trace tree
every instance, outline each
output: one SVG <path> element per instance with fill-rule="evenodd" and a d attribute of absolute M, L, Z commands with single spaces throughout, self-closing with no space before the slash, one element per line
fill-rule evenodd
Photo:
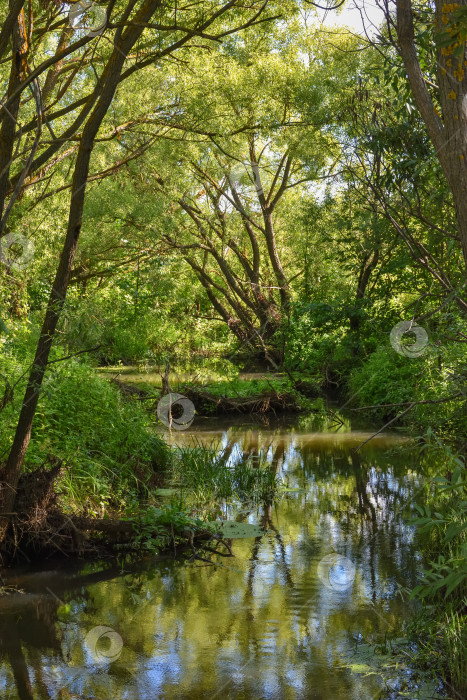
<path fill-rule="evenodd" d="M 466 44 L 467 32 L 467 0 L 451 3 L 439 0 L 415 10 L 410 0 L 397 0 L 396 44 L 401 54 L 415 102 L 424 122 L 452 194 L 455 207 L 458 234 L 463 253 L 465 265 L 467 266 L 467 73 L 465 69 L 467 58 Z M 422 60 L 425 50 L 422 30 L 432 23 L 434 27 L 435 51 L 435 66 Z M 386 18 L 389 26 L 394 28 L 394 22 L 389 3 L 386 3 Z M 433 82 L 433 70 L 437 84 Z M 418 25 L 423 25 L 417 32 Z"/>
<path fill-rule="evenodd" d="M 457 243 L 456 218 L 451 196 L 420 117 L 409 95 L 401 89 L 400 72 L 397 65 L 391 67 L 386 73 L 385 85 L 381 85 L 379 79 L 383 66 L 373 59 L 367 67 L 364 77 L 341 111 L 339 122 L 346 132 L 341 169 L 347 186 L 353 190 L 359 201 L 358 208 L 366 209 L 389 222 L 407 249 L 413 261 L 421 271 L 430 290 L 429 295 L 444 302 L 452 299 L 463 313 L 467 313 L 467 303 L 462 293 L 464 278 L 462 274 L 462 252 Z M 376 73 L 378 82 L 373 78 Z"/>
<path fill-rule="evenodd" d="M 180 69 L 172 76 L 172 102 L 177 104 L 177 113 L 167 121 L 170 148 L 159 140 L 144 157 L 147 186 L 140 189 L 164 194 L 167 199 L 166 213 L 159 219 L 158 234 L 166 243 L 166 250 L 179 252 L 197 276 L 218 318 L 223 320 L 242 343 L 250 345 L 259 355 L 275 364 L 282 360 L 274 335 L 286 319 L 293 291 L 291 282 L 302 273 L 299 241 L 301 233 L 296 212 L 316 184 L 332 175 L 337 157 L 336 140 L 325 130 L 330 118 L 329 103 L 335 100 L 336 84 L 348 79 L 335 55 L 335 48 L 323 45 L 318 32 L 299 30 L 291 20 L 284 28 L 255 28 L 246 33 L 242 42 L 231 41 L 201 57 L 188 74 Z M 323 74 L 322 66 L 325 61 L 335 82 Z M 305 100 L 303 83 L 309 87 Z M 206 94 L 209 94 L 209 106 L 206 110 Z"/>
<path fill-rule="evenodd" d="M 87 36 L 46 60 L 32 71 L 28 69 L 29 53 L 23 10 L 12 20 L 10 16 L 19 10 L 18 3 L 12 0 L 6 24 L 12 27 L 11 45 L 12 51 L 11 68 L 7 94 L 3 103 L 1 131 L 3 149 L 0 155 L 0 202 L 3 208 L 7 192 L 13 188 L 11 199 L 3 212 L 2 223 L 7 219 L 28 175 L 49 163 L 55 153 L 62 151 L 67 141 L 82 127 L 78 143 L 73 171 L 67 228 L 59 263 L 50 295 L 12 446 L 2 473 L 0 497 L 0 543 L 5 536 L 10 516 L 14 506 L 17 485 L 28 446 L 39 395 L 56 330 L 66 297 L 81 229 L 86 188 L 92 153 L 96 138 L 114 98 L 118 84 L 123 78 L 165 56 L 174 53 L 200 35 L 211 41 L 218 41 L 220 37 L 256 22 L 269 5 L 267 0 L 258 8 L 245 8 L 236 0 L 231 0 L 221 7 L 215 2 L 203 3 L 202 7 L 184 8 L 184 23 L 179 25 L 177 18 L 177 2 L 172 6 L 163 5 L 161 0 L 128 0 L 124 3 L 111 2 L 108 8 L 106 29 L 112 34 L 111 46 L 91 94 L 77 101 L 84 106 L 70 127 L 66 128 L 60 138 L 54 138 L 34 160 L 39 145 L 42 117 L 39 95 L 40 89 L 36 83 L 34 95 L 37 107 L 36 122 L 36 137 L 24 168 L 10 180 L 10 174 L 21 95 L 49 66 L 57 66 L 61 59 L 96 38 Z M 132 60 L 131 52 L 142 39 L 143 60 L 137 51 L 137 60 L 124 72 L 125 65 Z M 157 48 L 148 32 L 152 28 L 167 33 Z M 206 29 L 218 26 L 217 34 L 206 35 Z M 49 29 L 51 16 L 47 14 L 43 32 Z M 151 23 L 156 12 L 161 12 L 160 21 Z M 29 20 L 30 31 L 33 23 L 31 5 Z M 101 42 L 102 34 L 96 39 Z"/>

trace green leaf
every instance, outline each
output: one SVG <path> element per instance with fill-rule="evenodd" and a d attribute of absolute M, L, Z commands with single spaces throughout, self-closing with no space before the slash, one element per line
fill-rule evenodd
<path fill-rule="evenodd" d="M 260 537 L 265 533 L 264 529 L 257 525 L 248 523 L 240 523 L 233 521 L 221 521 L 219 524 L 218 532 L 223 537 L 231 539 L 252 538 Z"/>

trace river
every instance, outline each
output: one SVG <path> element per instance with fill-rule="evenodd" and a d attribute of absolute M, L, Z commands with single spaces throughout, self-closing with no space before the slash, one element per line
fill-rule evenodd
<path fill-rule="evenodd" d="M 172 434 L 171 441 L 178 444 L 206 444 L 230 451 L 232 461 L 248 455 L 268 461 L 282 477 L 288 489 L 273 508 L 235 508 L 236 517 L 244 522 L 264 524 L 266 532 L 261 537 L 232 540 L 235 557 L 213 557 L 214 566 L 202 561 L 188 562 L 171 554 L 121 569 L 112 562 L 90 561 L 69 563 L 49 561 L 9 572 L 3 583 L 20 587 L 23 593 L 13 593 L 0 599 L 1 630 L 0 697 L 9 700 L 38 698 L 118 700 L 191 699 L 259 699 L 374 700 L 385 696 L 385 684 L 378 674 L 359 672 L 345 663 L 360 641 L 375 643 L 400 633 L 402 623 L 413 614 L 410 605 L 397 594 L 399 587 L 413 587 L 420 561 L 406 518 L 421 492 L 423 480 L 408 442 L 397 434 L 383 433 L 356 452 L 373 431 L 346 426 L 315 430 L 302 418 L 257 422 L 197 420 L 189 430 Z"/>

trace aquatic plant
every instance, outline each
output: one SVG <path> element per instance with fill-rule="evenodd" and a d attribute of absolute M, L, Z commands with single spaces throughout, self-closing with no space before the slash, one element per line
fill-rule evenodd
<path fill-rule="evenodd" d="M 189 491 L 197 502 L 205 502 L 215 500 L 233 500 L 271 503 L 280 484 L 280 480 L 272 470 L 262 460 L 251 457 L 237 461 L 231 458 L 229 450 L 218 451 L 212 448 L 206 448 L 199 445 L 194 447 L 185 447 L 177 449 L 177 457 L 175 471 L 181 487 Z"/>

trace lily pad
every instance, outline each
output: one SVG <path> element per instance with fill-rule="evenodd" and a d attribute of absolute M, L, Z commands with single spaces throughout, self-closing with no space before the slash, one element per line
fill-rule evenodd
<path fill-rule="evenodd" d="M 261 537 L 264 533 L 264 529 L 259 526 L 254 524 L 231 521 L 222 521 L 218 523 L 218 531 L 223 537 L 231 539 L 252 538 Z"/>

